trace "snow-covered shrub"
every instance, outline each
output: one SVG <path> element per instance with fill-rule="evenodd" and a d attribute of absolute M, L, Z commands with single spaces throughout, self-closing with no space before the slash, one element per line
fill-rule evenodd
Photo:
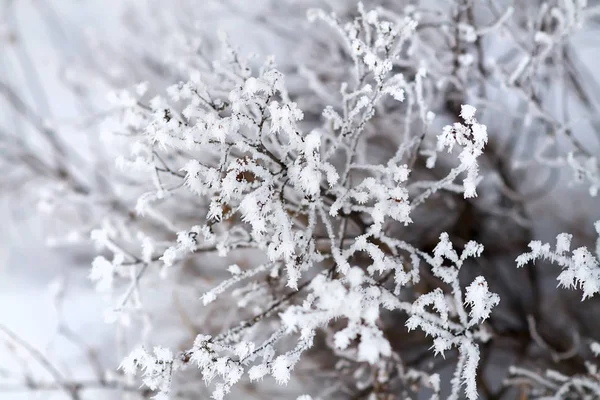
<path fill-rule="evenodd" d="M 532 241 L 529 245 L 531 251 L 520 255 L 516 261 L 519 267 L 539 259 L 545 259 L 564 268 L 557 278 L 560 286 L 566 288 L 581 288 L 583 292 L 583 300 L 596 295 L 600 290 L 600 265 L 598 259 L 600 255 L 600 220 L 594 224 L 598 236 L 594 252 L 585 247 L 580 247 L 571 251 L 571 242 L 573 235 L 561 232 L 557 237 L 554 251 L 548 243 L 543 244 L 539 241 Z M 512 385 L 524 384 L 532 388 L 532 395 L 538 398 L 571 399 L 591 399 L 600 397 L 600 377 L 596 360 L 586 362 L 584 372 L 569 376 L 549 368 L 543 375 L 527 369 L 516 367 L 510 369 L 511 376 L 505 384 Z M 568 351 L 558 352 L 547 345 L 536 331 L 536 327 L 532 325 L 532 336 L 544 347 L 550 350 L 557 361 L 575 356 L 579 351 L 579 334 L 575 333 L 572 346 Z M 586 338 L 591 352 L 594 358 L 600 354 L 600 348 L 597 342 L 591 338 Z"/>
<path fill-rule="evenodd" d="M 323 20 L 339 34 L 354 70 L 352 80 L 341 82 L 338 101 L 323 108 L 323 123 L 303 122 L 304 113 L 289 95 L 284 76 L 270 59 L 257 69 L 223 38 L 222 56 L 218 61 L 202 60 L 181 68 L 190 78 L 167 88 L 167 97 L 157 95 L 147 101 L 142 91 L 116 95 L 117 105 L 123 109 L 119 132 L 131 146 L 131 158 L 120 163 L 147 173 L 152 190 L 140 194 L 135 211 L 177 234 L 172 244 L 145 230 L 133 236 L 101 229 L 93 233 L 99 245 L 113 253 L 114 262 L 101 261 L 109 275 L 126 264 L 132 271 L 132 287 L 147 274 L 178 274 L 184 261 L 197 258 L 197 253 L 213 251 L 226 258 L 245 248 L 254 250 L 245 268 L 230 266 L 231 276 L 201 296 L 204 304 L 222 301 L 233 285 L 270 286 L 273 295 L 242 301 L 260 312 L 217 334 L 201 333 L 191 347 L 176 355 L 158 348 L 153 357 L 138 349 L 122 364 L 125 371 L 141 365 L 146 386 L 168 394 L 173 372 L 192 364 L 199 367 L 206 384 L 213 384 L 213 398 L 222 399 L 243 377 L 254 381 L 270 374 L 279 383 L 287 383 L 303 354 L 313 347 L 316 335 L 332 335 L 334 351 L 340 351 L 359 365 L 366 363 L 382 369 L 394 352 L 379 323 L 382 310 L 406 312 L 408 330 L 419 328 L 432 337 L 437 354 L 456 347 L 460 354 L 453 384 L 453 397 L 459 396 L 462 384 L 469 398 L 477 398 L 475 378 L 479 356 L 478 343 L 489 336 L 480 327 L 499 300 L 480 275 L 463 292 L 458 275 L 461 265 L 470 257 L 478 257 L 484 248 L 471 241 L 459 257 L 445 233 L 431 256 L 388 232 L 394 225 L 411 226 L 412 212 L 439 191 L 450 190 L 474 198 L 479 180 L 477 160 L 482 155 L 488 139 L 486 128 L 475 119 L 475 107 L 463 105 L 459 122 L 444 128 L 431 148 L 432 155 L 445 150 L 456 155 L 456 162 L 441 180 L 417 180 L 409 175 L 420 148 L 427 148 L 422 131 L 405 132 L 406 140 L 390 158 L 368 163 L 359 142 L 380 107 L 411 98 L 421 116 L 420 126 L 424 133 L 434 117 L 425 104 L 423 92 L 427 73 L 422 67 L 411 79 L 393 71 L 394 61 L 402 60 L 417 25 L 409 16 L 393 21 L 359 5 L 359 16 L 347 23 L 319 10 L 309 11 L 309 18 Z M 452 288 L 447 299 L 440 288 L 410 300 L 420 279 L 419 266 L 424 260 L 433 275 Z M 129 290 L 114 305 L 122 312 L 128 312 Z M 184 208 L 191 210 L 187 226 L 177 215 Z M 141 254 L 145 245 L 153 249 L 145 256 Z M 434 314 L 425 308 L 432 304 Z"/>
<path fill-rule="evenodd" d="M 89 276 L 107 302 L 106 318 L 127 340 L 121 369 L 131 384 L 136 377 L 159 398 L 188 399 L 204 396 L 201 380 L 215 399 L 240 396 L 235 390 L 270 388 L 272 383 L 293 385 L 296 376 L 311 371 L 309 388 L 289 388 L 290 398 L 378 398 L 514 398 L 518 393 L 561 398 L 598 394 L 597 369 L 578 358 L 589 355 L 577 346 L 580 340 L 598 342 L 588 326 L 575 331 L 572 350 L 535 328 L 550 319 L 542 299 L 546 274 L 533 261 L 550 260 L 564 268 L 558 279 L 564 287 L 582 286 L 585 299 L 599 292 L 598 256 L 582 247 L 569 254 L 571 235 L 558 235 L 556 249 L 532 240 L 535 227 L 529 201 L 546 194 L 547 187 L 531 190 L 545 171 L 566 166 L 595 196 L 598 184 L 596 156 L 574 131 L 576 119 L 593 114 L 594 106 L 576 74 L 570 40 L 597 11 L 580 0 L 565 0 L 521 6 L 456 0 L 373 5 L 339 1 L 306 11 L 292 0 L 271 17 L 253 18 L 283 37 L 288 58 L 249 56 L 222 33 L 215 48 L 196 38 L 182 16 L 149 27 L 157 41 L 125 62 L 154 71 L 147 75 L 134 68 L 106 77 L 116 87 L 110 96 L 112 118 L 103 139 L 116 168 L 105 166 L 96 179 L 79 185 L 77 171 L 51 182 L 42 202 L 46 209 L 77 211 L 86 217 L 72 228 L 78 237 L 89 235 L 98 248 Z M 564 94 L 566 101 L 579 101 L 574 117 L 553 108 L 553 80 L 566 75 L 574 89 Z M 547 378 L 531 371 L 548 368 Z M 99 47 L 99 59 L 112 54 Z"/>

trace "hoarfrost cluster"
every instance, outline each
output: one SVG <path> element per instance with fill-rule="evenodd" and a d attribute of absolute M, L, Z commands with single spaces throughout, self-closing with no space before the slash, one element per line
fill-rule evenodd
<path fill-rule="evenodd" d="M 410 164 L 414 162 L 423 134 L 409 147 L 401 147 L 390 159 L 374 164 L 364 162 L 356 151 L 357 144 L 382 103 L 412 98 L 422 115 L 421 126 L 428 127 L 432 118 L 422 96 L 426 70 L 420 69 L 412 79 L 393 71 L 394 60 L 401 60 L 417 25 L 409 16 L 394 22 L 382 18 L 377 10 L 367 11 L 359 4 L 359 17 L 346 24 L 321 11 L 308 12 L 311 19 L 323 21 L 337 31 L 354 61 L 355 79 L 340 86 L 339 103 L 323 108 L 324 124 L 311 127 L 302 123 L 303 113 L 287 92 L 285 78 L 270 59 L 257 70 L 223 37 L 223 58 L 203 66 L 185 66 L 189 79 L 169 87 L 166 96 L 144 97 L 143 92 L 121 94 L 117 105 L 123 108 L 121 129 L 132 144 L 131 158 L 120 163 L 153 168 L 152 190 L 142 194 L 135 209 L 159 222 L 172 220 L 170 208 L 158 207 L 164 203 L 181 204 L 185 201 L 197 203 L 196 225 L 178 230 L 176 243 L 168 247 L 152 242 L 154 253 L 145 259 L 111 246 L 125 239 L 118 234 L 106 241 L 107 248 L 142 270 L 163 266 L 167 274 L 187 258 L 214 247 L 222 258 L 240 249 L 253 249 L 266 260 L 243 269 L 232 267 L 232 276 L 201 296 L 205 305 L 220 300 L 231 287 L 269 276 L 277 287 L 282 281 L 289 289 L 256 316 L 215 336 L 199 335 L 193 346 L 172 359 L 168 350 L 156 349 L 154 356 L 137 349 L 122 365 L 128 371 L 139 364 L 146 386 L 167 395 L 172 373 L 183 364 L 198 365 L 207 384 L 213 384 L 212 398 L 222 399 L 244 375 L 254 381 L 270 374 L 277 383 L 286 384 L 303 354 L 313 347 L 315 336 L 326 328 L 336 350 L 359 363 L 379 365 L 392 356 L 392 349 L 379 324 L 381 310 L 400 310 L 408 314 L 407 330 L 418 329 L 433 337 L 436 354 L 456 346 L 460 354 L 451 396 L 458 398 L 463 384 L 470 400 L 477 397 L 475 378 L 479 356 L 478 343 L 487 337 L 481 326 L 499 300 L 480 275 L 463 292 L 457 273 L 468 257 L 477 257 L 484 248 L 470 241 L 460 256 L 454 250 L 447 234 L 442 234 L 432 256 L 385 232 L 393 224 L 412 225 L 411 213 L 437 192 L 448 188 L 463 193 L 465 198 L 475 197 L 479 178 L 477 162 L 487 143 L 486 127 L 477 122 L 475 107 L 462 105 L 461 121 L 443 129 L 432 152 L 459 150 L 456 163 L 441 180 L 421 181 L 410 178 Z M 448 299 L 440 289 L 418 296 L 414 301 L 401 300 L 403 291 L 419 283 L 420 262 L 427 264 L 434 276 L 452 288 Z M 110 275 L 117 267 L 104 259 L 94 265 Z M 92 276 L 102 287 L 111 279 L 94 272 Z M 355 261 L 362 252 L 371 260 L 367 263 Z M 332 328 L 345 320 L 345 327 Z M 461 187 L 454 181 L 462 176 Z"/>

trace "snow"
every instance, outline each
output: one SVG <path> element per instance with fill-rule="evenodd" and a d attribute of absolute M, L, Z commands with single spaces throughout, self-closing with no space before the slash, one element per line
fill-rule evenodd
<path fill-rule="evenodd" d="M 471 308 L 470 316 L 477 322 L 484 321 L 489 317 L 492 310 L 501 301 L 497 294 L 489 292 L 487 283 L 483 277 L 479 276 L 467 287 L 465 299 Z"/>
<path fill-rule="evenodd" d="M 7 327 L 30 345 L 42 352 L 73 379 L 89 379 L 94 373 L 85 354 L 78 345 L 56 334 L 57 324 L 59 320 L 56 307 L 56 298 L 51 289 L 59 285 L 64 287 L 65 294 L 60 313 L 60 319 L 68 322 L 69 328 L 82 338 L 85 344 L 97 350 L 101 361 L 104 365 L 117 367 L 119 361 L 116 353 L 100 351 L 105 348 L 114 348 L 115 342 L 113 330 L 102 322 L 103 305 L 102 300 L 93 291 L 87 276 L 89 269 L 88 264 L 79 264 L 79 268 L 73 268 L 74 260 L 59 256 L 53 251 L 41 247 L 33 253 L 29 248 L 30 240 L 41 240 L 39 234 L 22 225 L 17 228 L 26 240 L 19 245 L 15 237 L 5 230 L 9 223 L 1 233 L 2 243 L 12 243 L 11 248 L 3 247 L 5 257 L 0 267 L 0 325 Z M 0 365 L 4 368 L 8 367 L 19 381 L 20 367 L 10 352 L 0 351 Z M 46 370 L 34 361 L 30 365 L 34 376 L 49 382 L 53 381 Z M 25 392 L 16 393 L 0 392 L 0 399 L 12 400 L 29 399 L 32 394 Z M 47 393 L 47 400 L 63 398 L 61 393 Z M 6 336 L 0 332 L 2 342 L 6 341 Z"/>

